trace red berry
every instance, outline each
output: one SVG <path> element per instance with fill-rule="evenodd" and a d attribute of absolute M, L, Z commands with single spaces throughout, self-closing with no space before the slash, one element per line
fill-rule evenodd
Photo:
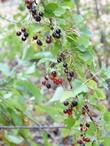
<path fill-rule="evenodd" d="M 65 115 L 66 114 L 68 113 L 68 109 L 66 109 L 63 111 Z"/>
<path fill-rule="evenodd" d="M 50 74 L 54 77 L 58 76 L 57 75 L 56 71 L 54 71 Z"/>
<path fill-rule="evenodd" d="M 83 144 L 83 141 L 82 140 L 78 140 L 77 143 L 79 144 Z"/>
<path fill-rule="evenodd" d="M 88 142 L 90 142 L 90 138 L 86 137 L 83 137 L 83 141 Z"/>
<path fill-rule="evenodd" d="M 83 127 L 83 124 L 81 122 L 80 127 Z"/>

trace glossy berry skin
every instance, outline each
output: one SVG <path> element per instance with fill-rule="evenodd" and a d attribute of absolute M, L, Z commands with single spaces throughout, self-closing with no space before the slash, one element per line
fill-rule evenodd
<path fill-rule="evenodd" d="M 39 16 L 43 17 L 44 13 L 43 12 L 39 12 Z"/>
<path fill-rule="evenodd" d="M 24 36 L 27 37 L 30 35 L 26 32 L 24 32 Z"/>
<path fill-rule="evenodd" d="M 19 31 L 17 32 L 16 33 L 17 36 L 21 36 L 21 31 Z"/>
<path fill-rule="evenodd" d="M 41 46 L 43 45 L 41 40 L 38 39 L 37 42 L 38 45 Z"/>
<path fill-rule="evenodd" d="M 55 32 L 51 35 L 53 35 L 53 37 L 58 39 L 62 36 L 61 35 Z"/>
<path fill-rule="evenodd" d="M 57 60 L 58 63 L 61 63 L 62 62 L 62 58 L 59 57 Z"/>
<path fill-rule="evenodd" d="M 50 86 L 52 85 L 48 84 L 45 86 L 49 89 L 52 87 Z"/>
<path fill-rule="evenodd" d="M 102 144 L 98 145 L 101 146 L 105 146 Z"/>
<path fill-rule="evenodd" d="M 26 32 L 26 28 L 21 28 L 22 33 L 23 32 Z"/>
<path fill-rule="evenodd" d="M 56 71 L 54 71 L 50 74 L 54 77 L 58 76 L 57 75 Z"/>
<path fill-rule="evenodd" d="M 79 144 L 83 144 L 83 141 L 82 140 L 78 140 L 77 143 Z"/>
<path fill-rule="evenodd" d="M 41 21 L 41 17 L 40 16 L 36 16 L 35 18 L 36 22 L 40 22 Z"/>
<path fill-rule="evenodd" d="M 77 101 L 73 101 L 71 104 L 72 107 L 76 107 L 78 104 L 78 102 Z"/>
<path fill-rule="evenodd" d="M 46 85 L 46 81 L 42 81 L 42 85 L 46 86 L 44 85 Z"/>
<path fill-rule="evenodd" d="M 74 77 L 74 72 L 72 71 L 70 72 L 69 73 L 70 77 Z"/>
<path fill-rule="evenodd" d="M 36 34 L 34 37 L 33 35 L 33 40 L 37 40 L 38 38 L 38 36 Z"/>
<path fill-rule="evenodd" d="M 88 127 L 89 129 L 90 125 L 89 123 L 88 123 L 86 123 L 86 127 Z"/>
<path fill-rule="evenodd" d="M 21 39 L 23 40 L 21 41 L 26 41 L 26 37 L 23 36 Z"/>
<path fill-rule="evenodd" d="M 83 141 L 88 142 L 90 142 L 90 138 L 86 137 L 83 137 Z"/>
<path fill-rule="evenodd" d="M 68 113 L 68 109 L 66 109 L 63 111 L 65 115 L 66 114 Z"/>
<path fill-rule="evenodd" d="M 54 31 L 58 34 L 62 33 L 60 32 L 62 31 L 58 28 Z"/>
<path fill-rule="evenodd" d="M 68 101 L 64 101 L 63 105 L 64 104 L 66 106 L 70 105 L 69 104 L 69 102 Z"/>
<path fill-rule="evenodd" d="M 33 0 L 25 0 L 25 3 L 28 4 L 32 4 Z"/>
<path fill-rule="evenodd" d="M 65 68 L 67 68 L 68 64 L 67 66 L 67 63 L 64 63 L 63 66 Z"/>
<path fill-rule="evenodd" d="M 46 38 L 46 43 L 48 43 L 48 44 L 52 42 L 52 38 L 49 34 Z"/>

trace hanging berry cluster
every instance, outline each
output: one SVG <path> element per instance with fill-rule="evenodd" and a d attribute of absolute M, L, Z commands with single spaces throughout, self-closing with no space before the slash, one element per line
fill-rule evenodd
<path fill-rule="evenodd" d="M 17 37 L 18 36 L 21 36 L 21 40 L 24 41 L 26 41 L 29 35 L 26 29 L 27 28 L 21 28 L 21 30 L 16 32 Z"/>
<path fill-rule="evenodd" d="M 62 85 L 63 81 L 63 79 L 62 79 L 57 76 L 57 72 L 56 71 L 52 71 L 50 75 L 44 77 L 44 80 L 42 81 L 42 85 L 46 86 L 49 90 L 52 86 L 53 85 L 57 86 Z"/>
<path fill-rule="evenodd" d="M 89 116 L 90 120 L 92 120 L 94 122 L 91 115 L 90 116 L 90 111 L 88 107 L 88 105 L 86 105 L 82 107 L 82 113 L 81 111 L 82 117 L 84 122 L 82 123 L 81 121 L 80 126 L 80 130 L 81 134 L 79 139 L 77 140 L 77 144 L 81 144 L 79 145 L 84 144 L 85 145 L 87 143 L 91 141 L 91 139 L 90 138 L 86 136 L 86 133 L 90 127 L 90 124 L 86 121 L 87 117 L 85 116 Z"/>
<path fill-rule="evenodd" d="M 41 12 L 37 11 L 36 6 L 37 4 L 35 0 L 25 0 L 25 3 L 27 8 L 30 12 L 32 16 L 36 22 L 40 22 L 44 14 L 42 13 L 44 12 Z"/>
<path fill-rule="evenodd" d="M 78 102 L 75 100 L 70 103 L 67 101 L 64 102 L 64 105 L 68 107 L 69 108 L 67 108 L 63 111 L 65 115 L 66 113 L 68 116 L 72 116 L 72 115 L 74 108 L 78 106 Z"/>

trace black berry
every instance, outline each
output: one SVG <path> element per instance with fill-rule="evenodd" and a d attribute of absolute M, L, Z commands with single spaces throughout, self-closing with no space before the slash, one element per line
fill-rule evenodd
<path fill-rule="evenodd" d="M 64 63 L 63 66 L 65 68 L 67 68 L 68 64 L 67 66 L 67 63 Z"/>
<path fill-rule="evenodd" d="M 77 101 L 73 101 L 71 104 L 72 107 L 74 107 L 78 105 L 78 102 Z"/>
<path fill-rule="evenodd" d="M 72 71 L 70 72 L 69 73 L 70 77 L 74 77 L 74 72 Z"/>
<path fill-rule="evenodd" d="M 42 41 L 38 39 L 37 42 L 38 45 L 41 46 L 43 45 Z"/>
<path fill-rule="evenodd" d="M 69 102 L 68 101 L 64 101 L 64 105 L 67 106 L 69 105 Z"/>
<path fill-rule="evenodd" d="M 38 36 L 36 34 L 34 37 L 33 35 L 33 40 L 37 40 L 38 38 Z"/>
<path fill-rule="evenodd" d="M 17 32 L 16 33 L 17 36 L 21 36 L 21 31 L 19 31 Z"/>
<path fill-rule="evenodd" d="M 90 125 L 89 123 L 88 123 L 86 123 L 86 127 L 88 127 L 89 129 Z"/>
<path fill-rule="evenodd" d="M 61 63 L 62 62 L 62 58 L 59 57 L 57 60 L 58 63 Z"/>
<path fill-rule="evenodd" d="M 21 28 L 22 33 L 23 32 L 26 32 L 26 28 Z"/>
<path fill-rule="evenodd" d="M 49 34 L 46 38 L 46 43 L 48 43 L 48 44 L 52 42 L 52 38 Z"/>
<path fill-rule="evenodd" d="M 41 17 L 40 16 L 36 16 L 35 19 L 38 23 L 39 22 L 41 21 Z"/>
<path fill-rule="evenodd" d="M 52 85 L 48 84 L 45 86 L 49 89 L 52 87 L 50 86 Z"/>
<path fill-rule="evenodd" d="M 55 32 L 51 35 L 53 35 L 53 37 L 58 39 L 62 36 L 61 35 Z"/>
<path fill-rule="evenodd" d="M 39 16 L 43 17 L 44 13 L 43 12 L 39 12 Z"/>
<path fill-rule="evenodd" d="M 54 31 L 58 34 L 62 33 L 60 32 L 62 31 L 58 28 Z"/>
<path fill-rule="evenodd" d="M 24 36 L 27 37 L 30 35 L 26 32 L 24 32 Z"/>
<path fill-rule="evenodd" d="M 26 37 L 23 36 L 21 39 L 23 40 L 21 41 L 26 41 Z"/>

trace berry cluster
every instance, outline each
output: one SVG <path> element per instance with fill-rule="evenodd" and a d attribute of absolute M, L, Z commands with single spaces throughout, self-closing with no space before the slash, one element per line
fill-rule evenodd
<path fill-rule="evenodd" d="M 57 73 L 58 72 L 55 71 L 51 72 L 51 74 L 47 76 L 45 76 L 44 81 L 43 80 L 42 85 L 46 86 L 48 89 L 51 88 L 51 84 L 53 84 L 57 86 L 62 85 L 63 81 L 62 79 L 57 77 Z"/>
<path fill-rule="evenodd" d="M 27 8 L 27 10 L 28 8 L 31 13 L 33 17 L 36 22 L 40 22 L 42 17 L 43 17 L 44 13 L 43 15 L 43 12 L 38 12 L 36 8 L 37 3 L 33 0 L 25 0 L 25 3 Z"/>
<path fill-rule="evenodd" d="M 75 100 L 70 103 L 68 101 L 64 101 L 64 105 L 69 107 L 63 111 L 65 113 L 63 114 L 68 114 L 68 116 L 71 116 L 74 108 L 78 106 L 78 102 Z"/>
<path fill-rule="evenodd" d="M 84 144 L 91 141 L 90 138 L 86 137 L 85 135 L 87 131 L 90 127 L 90 125 L 87 121 L 86 123 L 81 123 L 80 126 L 80 130 L 81 134 L 79 139 L 77 140 L 77 144 L 81 144 L 80 145 L 82 144 L 86 145 Z M 82 107 L 82 117 L 83 115 L 85 119 L 85 115 L 89 113 L 90 111 L 88 107 L 88 105 L 86 105 Z"/>
<path fill-rule="evenodd" d="M 37 45 L 40 46 L 44 45 L 43 44 L 41 40 L 39 39 L 37 35 L 35 35 L 34 37 L 33 35 L 33 40 L 35 40 Z"/>
<path fill-rule="evenodd" d="M 21 30 L 16 32 L 16 33 L 17 36 L 21 36 L 21 40 L 23 41 L 27 41 L 25 40 L 27 39 L 29 35 L 26 29 L 27 28 L 21 28 Z"/>
<path fill-rule="evenodd" d="M 63 66 L 65 75 L 66 75 L 68 82 L 71 83 L 72 80 L 74 76 L 74 72 L 73 71 L 69 69 L 67 62 L 66 64 L 65 54 L 63 53 L 61 53 L 57 59 L 58 64 L 59 63 L 62 63 L 63 61 Z M 71 85 L 72 84 L 70 84 L 70 85 Z M 71 86 L 71 88 L 72 88 L 72 87 Z"/>

